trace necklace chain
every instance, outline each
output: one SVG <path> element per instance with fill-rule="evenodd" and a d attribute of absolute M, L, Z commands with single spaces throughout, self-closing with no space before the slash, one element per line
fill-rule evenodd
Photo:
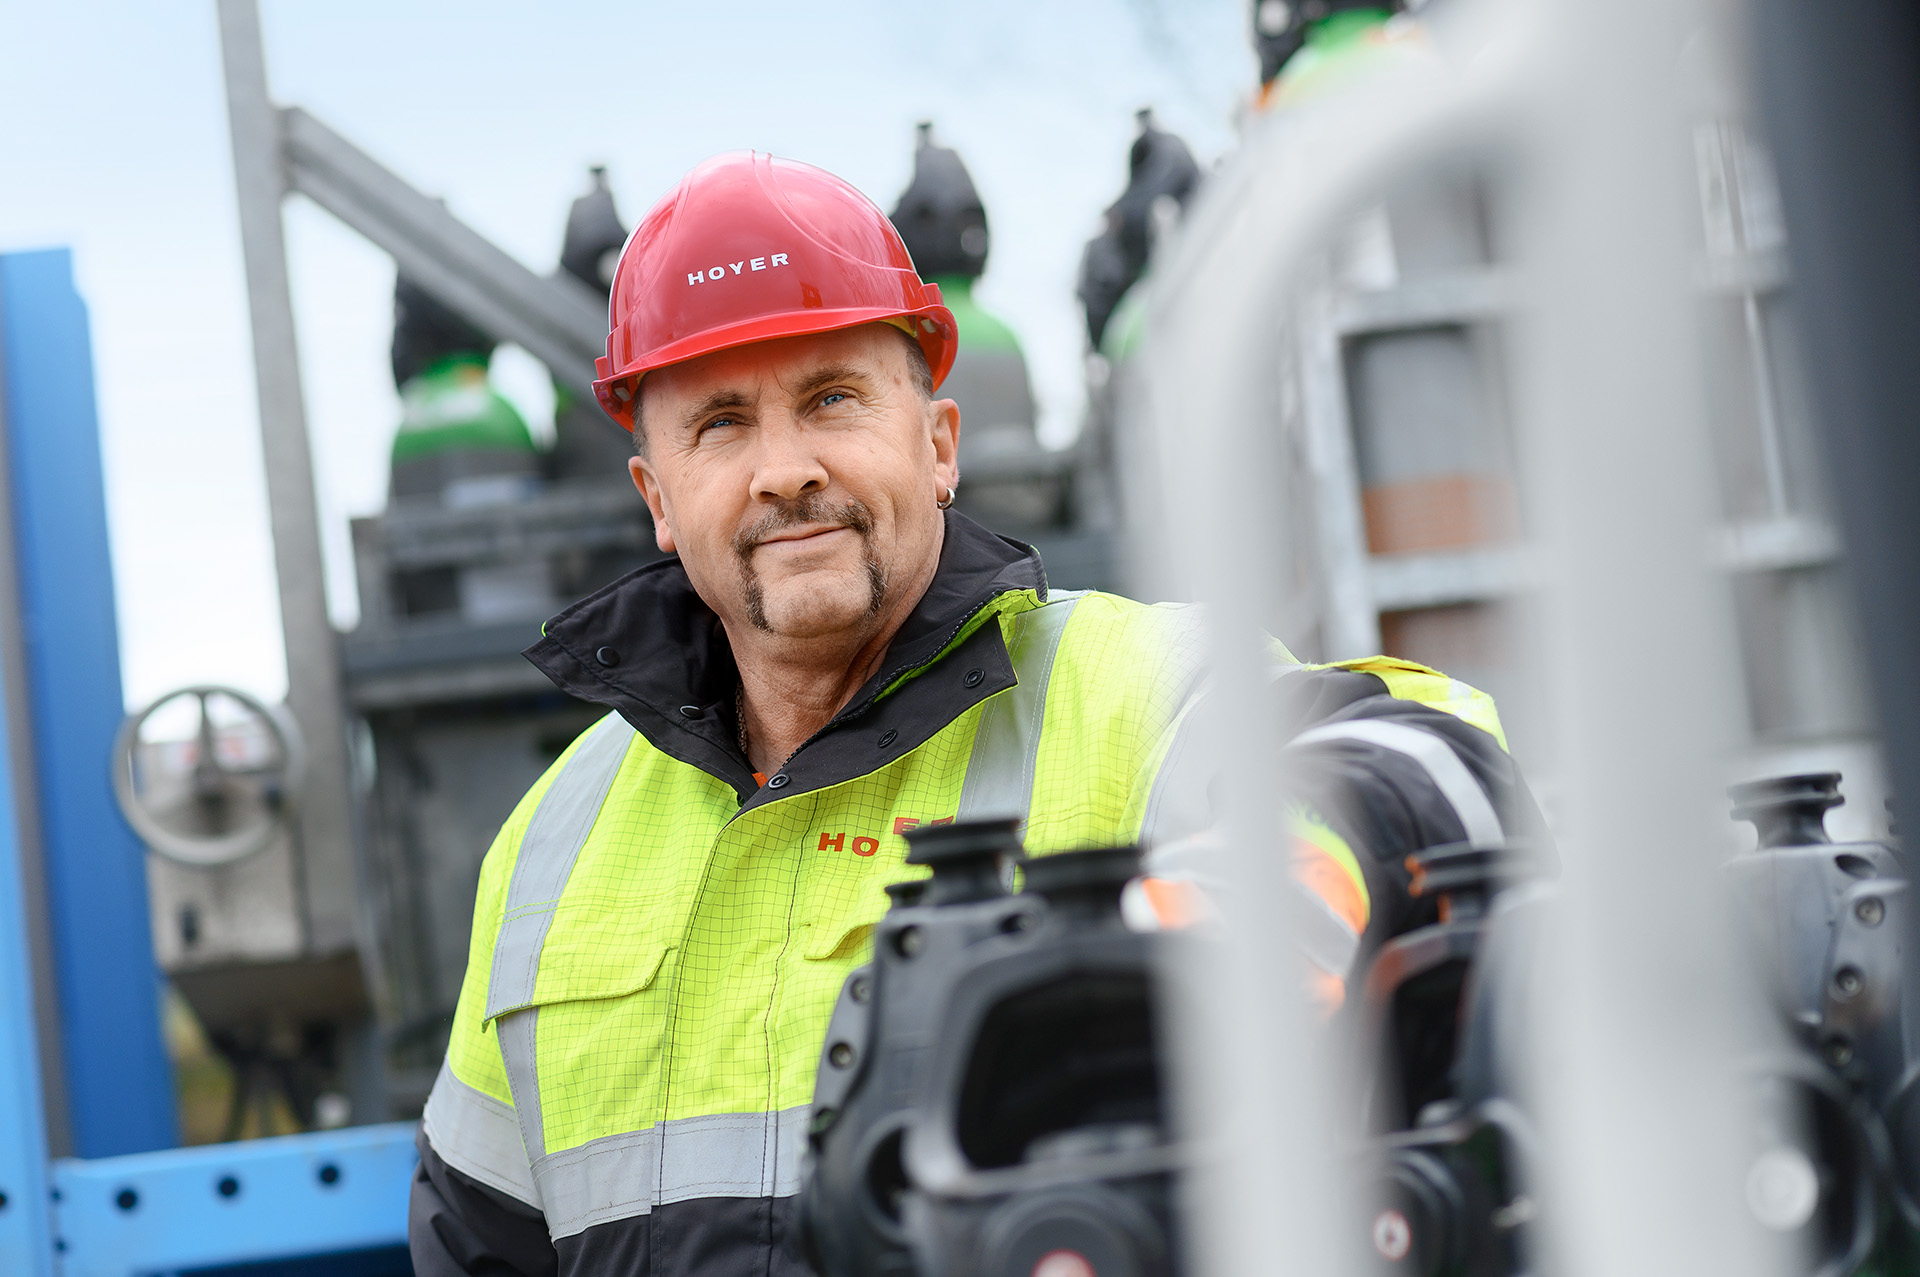
<path fill-rule="evenodd" d="M 751 767 L 752 763 L 749 747 L 749 739 L 746 722 L 744 682 L 736 684 L 735 704 L 736 714 L 737 743 L 742 755 L 747 758 Z M 789 753 L 779 766 L 783 768 L 793 755 Z"/>

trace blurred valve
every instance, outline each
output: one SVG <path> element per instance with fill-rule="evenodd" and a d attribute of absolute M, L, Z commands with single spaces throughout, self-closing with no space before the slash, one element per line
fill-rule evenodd
<path fill-rule="evenodd" d="M 233 863 L 265 850 L 288 823 L 303 780 L 306 748 L 290 713 L 235 689 L 209 685 L 188 687 L 165 695 L 123 721 L 113 748 L 112 777 L 116 800 L 129 823 L 153 852 L 186 866 L 211 867 Z"/>

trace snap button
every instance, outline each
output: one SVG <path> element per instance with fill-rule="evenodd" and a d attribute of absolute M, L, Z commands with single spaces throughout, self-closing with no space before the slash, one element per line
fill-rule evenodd
<path fill-rule="evenodd" d="M 984 675 L 982 670 L 976 668 L 968 671 L 963 678 L 963 682 L 966 687 L 971 688 L 978 686 L 983 680 Z"/>
<path fill-rule="evenodd" d="M 684 718 L 695 719 L 702 717 L 703 712 L 699 706 L 688 704 L 679 707 L 679 712 Z"/>
<path fill-rule="evenodd" d="M 767 788 L 776 790 L 786 787 L 790 782 L 790 778 L 785 772 L 774 774 L 767 782 Z"/>
<path fill-rule="evenodd" d="M 619 654 L 612 648 L 605 646 L 598 647 L 594 654 L 596 660 L 600 665 L 609 667 L 617 665 L 620 659 Z"/>
<path fill-rule="evenodd" d="M 897 730 L 889 730 L 880 737 L 878 744 L 880 748 L 885 748 L 891 745 L 897 739 L 898 735 Z"/>

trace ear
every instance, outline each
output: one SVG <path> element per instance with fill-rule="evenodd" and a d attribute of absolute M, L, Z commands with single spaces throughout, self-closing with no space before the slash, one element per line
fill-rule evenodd
<path fill-rule="evenodd" d="M 653 521 L 657 546 L 663 553 L 676 553 L 676 547 L 667 516 L 661 486 L 647 459 L 637 455 L 628 459 L 630 474 L 637 489 L 649 508 Z"/>
<path fill-rule="evenodd" d="M 960 410 L 952 399 L 939 399 L 928 404 L 929 425 L 936 462 L 933 475 L 936 486 L 936 499 L 944 498 L 946 490 L 957 486 L 959 475 L 957 453 L 961 424 Z"/>

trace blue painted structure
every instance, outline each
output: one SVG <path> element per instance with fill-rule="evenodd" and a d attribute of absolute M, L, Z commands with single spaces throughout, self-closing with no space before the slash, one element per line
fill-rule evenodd
<path fill-rule="evenodd" d="M 122 821 L 109 790 L 110 746 L 123 710 L 86 310 L 74 287 L 67 251 L 0 255 L 0 431 L 13 523 L 0 531 L 0 554 L 11 546 L 22 616 L 0 618 L 22 634 L 27 704 L 8 703 L 0 678 L 0 1275 L 10 1277 L 397 1277 L 411 1272 L 405 1250 L 408 1187 L 416 1162 L 413 1123 L 403 1123 L 192 1149 L 175 1149 L 173 1081 L 160 1033 L 157 972 L 149 930 L 143 849 Z M 82 1157 L 49 1162 L 29 935 L 24 843 L 35 836 L 41 844 L 74 1142 Z M 40 818 L 30 831 L 15 786 L 31 782 Z M 33 758 L 14 758 L 12 741 L 30 740 Z"/>
<path fill-rule="evenodd" d="M 51 1272 L 48 1165 L 30 961 L 19 828 L 10 778 L 12 774 L 4 685 L 0 685 L 0 1273 L 45 1277 Z"/>
<path fill-rule="evenodd" d="M 177 1141 L 171 1069 L 162 1041 L 158 974 L 151 941 L 143 848 L 120 815 L 109 789 L 111 746 L 124 711 L 87 312 L 73 282 L 70 253 L 55 249 L 0 256 L 0 354 L 23 643 L 30 704 L 11 708 L 29 715 L 37 755 L 30 770 L 38 786 L 39 834 L 58 992 L 72 1151 L 87 1158 L 170 1147 Z"/>
<path fill-rule="evenodd" d="M 229 1264 L 376 1250 L 404 1243 L 409 1184 L 417 1161 L 413 1123 L 394 1123 L 322 1133 L 55 1164 L 54 1181 L 59 1195 L 54 1210 L 62 1277 L 123 1277 L 140 1272 L 175 1272 Z"/>

